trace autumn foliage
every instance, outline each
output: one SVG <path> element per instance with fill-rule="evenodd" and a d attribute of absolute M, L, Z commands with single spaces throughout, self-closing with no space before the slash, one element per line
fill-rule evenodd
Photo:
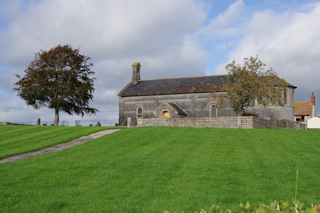
<path fill-rule="evenodd" d="M 273 68 L 265 69 L 266 65 L 257 57 L 245 58 L 242 64 L 238 64 L 234 61 L 226 66 L 228 73 L 228 78 L 227 82 L 223 85 L 223 89 L 226 93 L 218 95 L 213 95 L 218 97 L 218 108 L 221 108 L 225 100 L 228 100 L 235 113 L 238 115 L 243 115 L 248 108 L 254 105 L 255 102 L 264 106 L 271 105 L 284 106 L 284 96 L 288 84 L 284 79 L 279 78 Z"/>
<path fill-rule="evenodd" d="M 94 113 L 98 110 L 89 107 L 89 101 L 93 99 L 94 85 L 94 78 L 90 78 L 94 73 L 90 68 L 90 64 L 87 63 L 90 58 L 79 53 L 79 49 L 74 49 L 69 45 L 59 45 L 48 51 L 42 50 L 36 54 L 33 60 L 24 72 L 26 74 L 21 78 L 18 74 L 17 77 L 21 79 L 17 82 L 16 81 L 14 90 L 18 91 L 18 95 L 25 101 L 27 105 L 30 105 L 37 109 L 44 106 L 55 110 L 55 115 L 54 124 L 58 126 L 59 120 L 59 111 L 63 111 L 69 114 L 79 114 L 83 116 L 86 113 Z"/>

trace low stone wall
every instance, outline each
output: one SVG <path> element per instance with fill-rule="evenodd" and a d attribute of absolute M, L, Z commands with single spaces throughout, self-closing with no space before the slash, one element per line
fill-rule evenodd
<path fill-rule="evenodd" d="M 269 119 L 265 119 L 257 117 L 253 117 L 253 128 L 258 128 L 277 129 L 306 129 L 306 125 L 299 122 L 297 122 L 286 120 Z"/>
<path fill-rule="evenodd" d="M 4 126 L 13 125 L 29 125 L 27 124 L 21 124 L 17 123 L 5 122 L 0 122 L 0 126 Z"/>
<path fill-rule="evenodd" d="M 203 117 L 201 118 L 172 118 L 164 119 L 160 118 L 140 119 L 137 120 L 137 126 L 171 126 L 188 127 L 186 126 L 195 127 L 203 127 L 226 128 L 238 128 L 238 117 Z M 305 125 L 297 122 L 287 120 L 265 119 L 257 117 L 251 116 L 242 116 L 241 119 L 241 127 L 246 129 L 251 128 L 257 128 L 280 129 L 305 129 Z"/>

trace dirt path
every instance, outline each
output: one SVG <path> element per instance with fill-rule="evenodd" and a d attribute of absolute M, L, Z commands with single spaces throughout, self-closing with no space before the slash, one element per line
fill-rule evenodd
<path fill-rule="evenodd" d="M 110 130 L 106 130 L 94 133 L 87 136 L 84 136 L 74 140 L 64 143 L 59 144 L 49 147 L 37 151 L 16 155 L 2 159 L 0 159 L 0 163 L 7 163 L 37 156 L 58 151 L 63 150 L 67 148 L 75 146 L 100 137 L 121 130 L 119 129 L 108 129 Z"/>

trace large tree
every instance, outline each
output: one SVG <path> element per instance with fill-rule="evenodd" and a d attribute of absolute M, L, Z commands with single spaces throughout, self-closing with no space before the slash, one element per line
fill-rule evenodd
<path fill-rule="evenodd" d="M 248 108 L 254 105 L 255 101 L 264 106 L 271 105 L 284 106 L 284 96 L 287 86 L 287 82 L 279 77 L 273 68 L 265 69 L 266 65 L 257 57 L 244 58 L 243 64 L 238 64 L 234 61 L 226 66 L 229 75 L 227 81 L 223 86 L 223 90 L 227 93 L 218 95 L 218 102 L 217 106 L 221 108 L 223 101 L 228 100 L 235 113 L 239 116 L 241 116 L 245 113 Z"/>
<path fill-rule="evenodd" d="M 59 45 L 48 51 L 42 50 L 36 54 L 33 60 L 24 72 L 26 74 L 21 78 L 18 74 L 17 77 L 21 79 L 17 82 L 16 81 L 14 90 L 18 91 L 18 95 L 24 100 L 27 105 L 30 105 L 37 109 L 44 106 L 55 110 L 54 125 L 59 125 L 59 111 L 63 111 L 71 115 L 74 113 L 80 115 L 96 113 L 98 109 L 90 108 L 89 105 L 89 101 L 93 99 L 94 83 L 94 78 L 90 78 L 94 73 L 89 67 L 93 65 L 88 63 L 89 57 L 80 54 L 78 49 L 74 49 L 69 45 Z"/>

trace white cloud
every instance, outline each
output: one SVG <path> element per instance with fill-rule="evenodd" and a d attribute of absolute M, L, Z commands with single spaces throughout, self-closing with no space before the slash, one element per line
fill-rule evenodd
<path fill-rule="evenodd" d="M 238 20 L 241 16 L 242 12 L 244 11 L 245 7 L 243 0 L 238 0 L 232 4 L 223 12 L 218 15 L 218 16 L 211 20 L 209 24 L 200 30 L 199 34 L 203 36 L 209 37 L 217 34 L 224 35 L 229 35 L 233 34 L 235 29 L 230 28 L 230 24 L 231 25 L 235 23 L 239 24 Z M 236 27 L 237 28 L 240 26 Z"/>
<path fill-rule="evenodd" d="M 0 64 L 4 64 L 6 68 L 2 70 L 2 74 L 7 77 L 1 79 L 5 84 L 0 84 L 0 98 L 11 103 L 24 104 L 12 90 L 12 85 L 18 80 L 14 77 L 15 73 L 23 75 L 23 70 L 29 65 L 35 53 L 42 49 L 47 50 L 59 44 L 70 44 L 75 48 L 80 48 L 81 53 L 91 57 L 94 64 L 93 70 L 96 72 L 95 91 L 92 105 L 102 111 L 114 112 L 107 115 L 102 112 L 93 117 L 109 116 L 113 118 L 117 115 L 118 100 L 117 93 L 131 80 L 132 72 L 131 63 L 138 61 L 142 64 L 141 74 L 143 79 L 150 78 L 169 77 L 191 75 L 203 75 L 206 62 L 204 51 L 200 49 L 197 43 L 197 37 L 193 36 L 201 26 L 206 14 L 201 4 L 193 0 L 159 0 L 155 1 L 143 0 L 132 1 L 128 0 L 82 0 L 43 0 L 37 1 L 6 1 L 3 8 L 12 12 L 3 14 L 8 24 L 6 28 L 0 32 Z M 3 114 L 0 120 L 12 120 L 14 115 Z M 32 114 L 39 117 L 39 113 L 31 110 L 27 118 Z M 70 119 L 67 115 L 62 114 L 61 118 Z M 40 114 L 45 114 L 53 112 L 42 111 Z"/>
<path fill-rule="evenodd" d="M 296 101 L 310 101 L 311 91 L 316 92 L 316 96 L 320 98 L 320 83 L 319 85 L 320 73 L 319 71 L 320 63 L 319 57 L 320 53 L 320 27 L 319 23 L 320 17 L 320 3 L 314 5 L 313 9 L 306 12 L 294 12 L 290 11 L 278 14 L 270 10 L 254 13 L 251 21 L 247 28 L 244 29 L 244 36 L 241 43 L 228 55 L 229 61 L 235 60 L 240 62 L 246 57 L 254 56 L 258 54 L 260 59 L 269 66 L 273 67 L 280 76 L 284 78 L 290 83 L 297 86 L 296 94 Z M 216 73 L 225 73 L 224 67 L 226 63 L 220 65 L 217 69 Z M 317 113 L 320 111 L 318 102 Z"/>
<path fill-rule="evenodd" d="M 217 28 L 224 27 L 235 21 L 236 19 L 240 17 L 241 13 L 244 9 L 245 4 L 244 6 L 243 0 L 237 0 L 237 1 L 230 5 L 227 9 L 227 10 L 220 14 L 219 15 L 219 16 L 212 20 L 208 27 L 211 28 Z"/>
<path fill-rule="evenodd" d="M 162 52 L 171 46 L 178 45 L 181 38 L 187 33 L 191 33 L 199 27 L 205 15 L 200 6 L 196 4 L 191 0 L 187 1 L 178 0 L 174 1 L 152 1 L 142 0 L 130 1 L 126 0 L 112 1 L 95 1 L 55 0 L 57 1 L 46 0 L 25 11 L 20 10 L 7 30 L 3 37 L 3 45 L 7 46 L 8 50 L 5 58 L 10 61 L 14 56 L 15 60 L 25 58 L 29 54 L 40 49 L 46 49 L 60 43 L 70 43 L 76 47 L 82 47 L 86 52 L 94 57 L 104 58 L 115 57 L 129 57 Z"/>

